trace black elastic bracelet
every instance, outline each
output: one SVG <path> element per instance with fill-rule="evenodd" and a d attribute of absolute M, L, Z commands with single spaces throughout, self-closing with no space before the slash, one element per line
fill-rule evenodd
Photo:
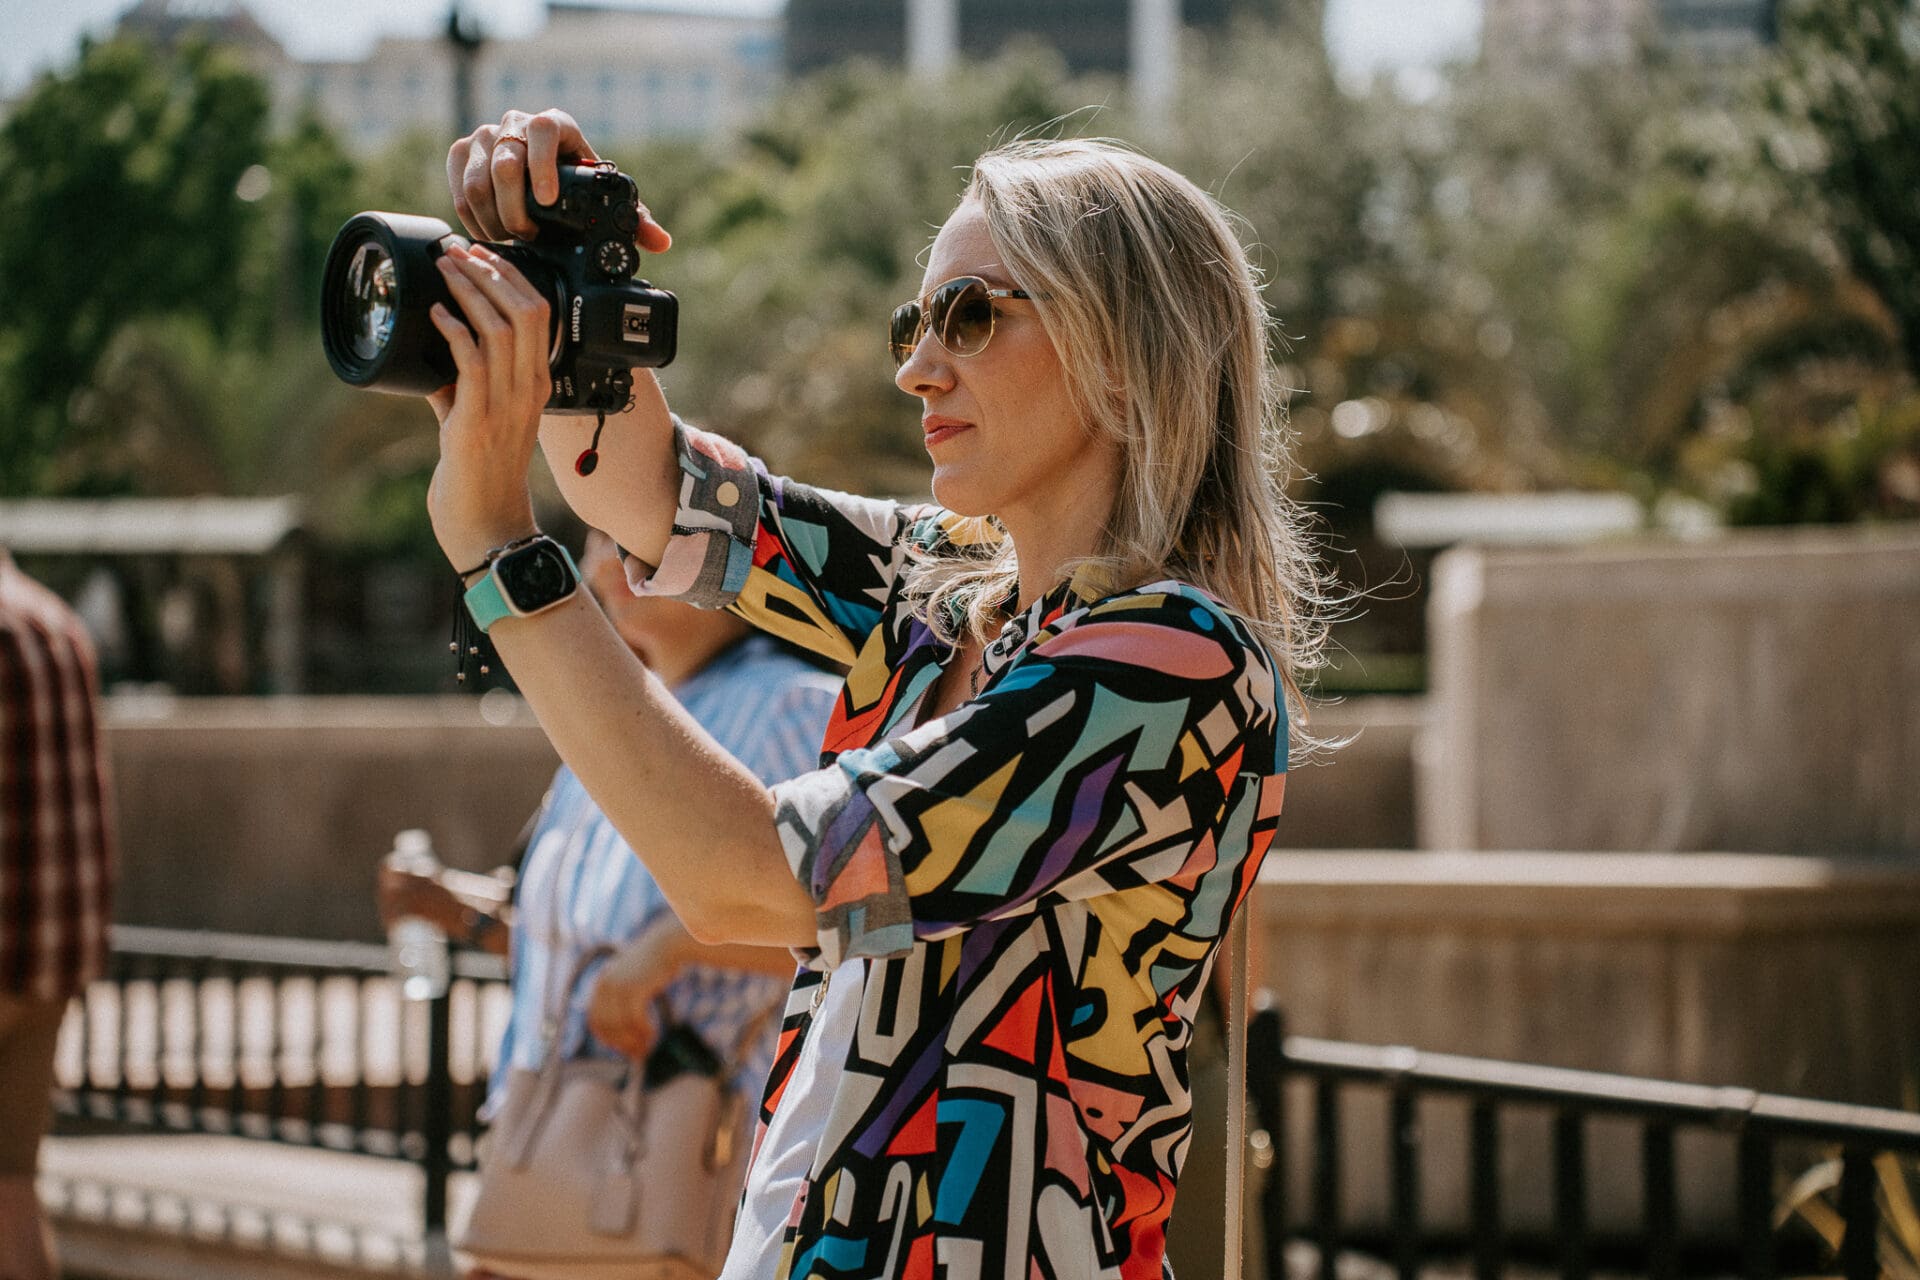
<path fill-rule="evenodd" d="M 456 571 L 458 575 L 463 581 L 470 576 L 489 570 L 499 558 L 544 536 L 541 532 L 536 532 L 490 550 L 479 565 L 469 569 Z"/>

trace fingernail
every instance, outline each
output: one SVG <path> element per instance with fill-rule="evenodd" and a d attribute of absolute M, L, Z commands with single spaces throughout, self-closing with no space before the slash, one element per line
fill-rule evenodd
<path fill-rule="evenodd" d="M 471 251 L 472 255 L 486 261 L 493 260 L 498 256 L 483 244 L 474 244 Z"/>

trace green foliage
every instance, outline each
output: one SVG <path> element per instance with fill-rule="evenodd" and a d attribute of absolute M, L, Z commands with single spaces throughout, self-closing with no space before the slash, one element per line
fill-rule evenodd
<path fill-rule="evenodd" d="M 1797 193 L 1819 205 L 1853 272 L 1873 288 L 1900 324 L 1902 347 L 1909 374 L 1920 378 L 1920 0 L 1799 0 L 1788 6 L 1782 23 L 1786 59 L 1769 88 L 1769 103 L 1785 132 L 1766 151 L 1767 159 Z"/>
<path fill-rule="evenodd" d="M 9 301 L 0 318 L 0 414 L 11 426 L 0 442 L 0 493 L 35 490 L 46 455 L 59 441 L 67 402 L 119 329 L 130 321 L 168 311 L 202 316 L 224 341 L 256 341 L 236 300 L 259 212 L 234 194 L 241 175 L 266 157 L 267 100 L 259 81 L 203 46 L 163 62 L 135 44 L 113 43 L 88 46 L 72 74 L 44 79 L 0 127 L 0 260 L 0 291 Z"/>
<path fill-rule="evenodd" d="M 1682 474 L 1722 508 L 1730 525 L 1827 524 L 1920 517 L 1920 396 L 1909 396 L 1891 403 L 1867 401 L 1849 405 L 1828 420 L 1810 423 L 1746 425 L 1696 437 L 1682 456 Z"/>

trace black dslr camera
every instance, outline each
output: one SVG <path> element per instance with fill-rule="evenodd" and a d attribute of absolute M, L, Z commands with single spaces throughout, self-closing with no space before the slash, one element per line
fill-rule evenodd
<path fill-rule="evenodd" d="M 675 356 L 678 304 L 675 295 L 633 278 L 637 265 L 638 192 L 633 180 L 610 163 L 560 165 L 558 198 L 546 207 L 528 198 L 529 215 L 538 228 L 537 240 L 487 246 L 513 263 L 548 301 L 553 324 L 549 360 L 552 382 L 548 413 L 617 413 L 630 402 L 633 367 L 664 367 Z M 450 239 L 467 243 L 438 218 L 368 211 L 351 218 L 336 236 L 324 267 L 321 334 L 334 373 L 350 384 L 398 394 L 425 395 L 454 381 L 456 374 L 450 351 L 427 314 L 434 301 L 461 315 L 434 263 Z"/>

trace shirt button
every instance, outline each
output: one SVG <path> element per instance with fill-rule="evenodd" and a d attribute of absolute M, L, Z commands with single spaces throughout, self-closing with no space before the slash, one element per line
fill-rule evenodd
<path fill-rule="evenodd" d="M 733 481 L 724 481 L 716 488 L 715 497 L 718 503 L 724 507 L 732 507 L 739 501 L 740 493 L 738 486 Z"/>

